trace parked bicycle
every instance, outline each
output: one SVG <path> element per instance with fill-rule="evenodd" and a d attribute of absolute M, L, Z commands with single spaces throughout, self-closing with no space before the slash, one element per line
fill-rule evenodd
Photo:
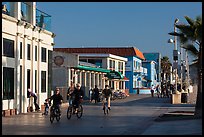
<path fill-rule="evenodd" d="M 59 122 L 61 116 L 60 111 L 58 106 L 52 106 L 50 112 L 50 121 L 52 124 L 55 118 L 56 118 L 57 122 Z"/>
<path fill-rule="evenodd" d="M 81 104 L 80 103 L 77 111 L 76 113 L 76 105 L 71 104 L 71 106 L 70 104 L 67 110 L 67 119 L 71 119 L 71 116 L 75 114 L 76 114 L 77 118 L 81 118 L 83 114 L 83 108 Z"/>
<path fill-rule="evenodd" d="M 122 91 L 117 90 L 119 91 L 114 91 L 112 96 L 111 99 L 112 100 L 119 99 L 123 99 L 127 97 L 126 93 Z"/>

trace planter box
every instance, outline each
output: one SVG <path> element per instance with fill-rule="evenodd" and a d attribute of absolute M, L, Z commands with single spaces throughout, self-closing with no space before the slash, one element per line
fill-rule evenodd
<path fill-rule="evenodd" d="M 10 110 L 3 110 L 4 114 L 4 116 L 10 116 Z"/>
<path fill-rule="evenodd" d="M 45 110 L 45 106 L 43 105 L 41 105 L 41 112 L 44 112 Z"/>
<path fill-rule="evenodd" d="M 11 109 L 10 111 L 10 115 L 16 115 L 16 109 Z"/>

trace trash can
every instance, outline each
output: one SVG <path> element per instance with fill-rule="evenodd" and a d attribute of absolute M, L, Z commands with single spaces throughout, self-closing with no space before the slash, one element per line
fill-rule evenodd
<path fill-rule="evenodd" d="M 187 93 L 181 93 L 181 103 L 187 103 Z"/>

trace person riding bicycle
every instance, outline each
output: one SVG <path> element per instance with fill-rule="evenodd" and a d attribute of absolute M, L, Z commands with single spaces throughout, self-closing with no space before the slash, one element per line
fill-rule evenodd
<path fill-rule="evenodd" d="M 105 101 L 109 102 L 108 103 L 108 108 L 110 111 L 110 99 L 112 95 L 112 93 L 108 85 L 105 85 L 105 89 L 102 91 L 103 99 L 103 110 L 105 110 Z"/>
<path fill-rule="evenodd" d="M 77 113 L 79 105 L 82 101 L 84 96 L 84 92 L 81 88 L 81 86 L 78 82 L 78 84 L 76 84 L 76 88 L 74 90 L 70 95 L 73 97 L 72 104 L 76 106 L 75 113 Z"/>
<path fill-rule="evenodd" d="M 71 84 L 67 91 L 67 94 L 68 106 L 71 105 L 72 105 L 72 100 L 73 100 L 71 95 L 70 94 L 74 91 L 75 87 L 73 82 L 71 80 Z"/>
<path fill-rule="evenodd" d="M 55 90 L 55 94 L 50 97 L 49 100 L 52 101 L 53 99 L 53 106 L 52 104 L 51 109 L 52 111 L 54 107 L 58 108 L 60 114 L 61 114 L 60 105 L 62 104 L 63 98 L 61 94 L 60 93 L 59 88 L 56 88 Z"/>

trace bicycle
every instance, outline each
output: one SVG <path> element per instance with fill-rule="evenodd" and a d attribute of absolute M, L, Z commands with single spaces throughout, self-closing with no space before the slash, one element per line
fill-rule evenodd
<path fill-rule="evenodd" d="M 50 122 L 53 123 L 54 119 L 55 117 L 58 123 L 59 122 L 61 114 L 60 113 L 59 107 L 55 106 L 52 106 L 50 112 Z"/>
<path fill-rule="evenodd" d="M 105 115 L 109 113 L 108 102 L 106 97 L 104 100 L 104 109 L 103 110 Z"/>
<path fill-rule="evenodd" d="M 77 118 L 81 118 L 83 113 L 83 108 L 80 102 L 77 112 L 78 113 L 75 113 L 76 109 L 76 105 L 73 105 L 73 104 L 68 107 L 67 112 L 67 119 L 71 119 L 71 116 L 75 114 L 76 114 Z"/>

